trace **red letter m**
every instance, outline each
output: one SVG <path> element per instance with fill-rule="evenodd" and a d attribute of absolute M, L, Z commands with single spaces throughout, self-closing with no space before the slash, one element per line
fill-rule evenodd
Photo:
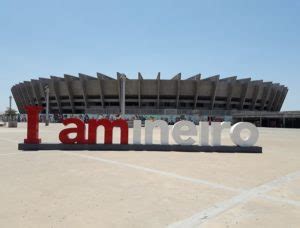
<path fill-rule="evenodd" d="M 98 120 L 92 119 L 88 121 L 88 143 L 91 144 L 95 144 L 96 142 L 97 134 L 97 130 L 98 126 L 102 125 L 104 128 L 104 144 L 112 144 L 113 128 L 114 127 L 120 127 L 121 132 L 120 133 L 121 138 L 120 143 L 123 144 L 128 144 L 128 125 L 126 121 L 122 119 L 114 120 L 116 121 L 111 121 L 107 119 L 102 119 Z"/>

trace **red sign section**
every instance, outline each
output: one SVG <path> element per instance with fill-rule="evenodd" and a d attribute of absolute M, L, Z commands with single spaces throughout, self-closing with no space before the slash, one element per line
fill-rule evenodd
<path fill-rule="evenodd" d="M 28 117 L 27 126 L 27 137 L 28 138 L 24 139 L 24 143 L 29 144 L 37 144 L 41 143 L 41 139 L 37 138 L 39 137 L 39 114 L 43 109 L 43 107 L 35 106 L 26 106 L 25 109 L 27 113 Z"/>
<path fill-rule="evenodd" d="M 88 121 L 88 139 L 85 139 L 85 134 L 86 128 L 85 123 L 81 120 L 77 118 L 69 118 L 63 120 L 63 125 L 68 126 L 66 125 L 73 124 L 76 126 L 75 127 L 67 128 L 62 130 L 59 134 L 59 140 L 64 144 L 97 144 L 97 129 L 100 125 L 104 127 L 104 144 L 112 144 L 113 140 L 113 127 L 120 127 L 120 144 L 128 144 L 128 125 L 126 121 L 122 119 L 111 121 L 107 119 L 102 119 L 98 120 L 92 119 Z M 44 108 L 37 106 L 27 106 L 26 109 L 28 117 L 27 137 L 24 141 L 25 144 L 40 144 L 42 139 L 39 139 L 39 114 Z M 75 137 L 71 137 L 70 134 L 75 134 Z"/>

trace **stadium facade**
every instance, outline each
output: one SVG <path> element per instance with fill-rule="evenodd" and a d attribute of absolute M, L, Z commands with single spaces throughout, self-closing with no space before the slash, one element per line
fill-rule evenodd
<path fill-rule="evenodd" d="M 144 79 L 140 72 L 136 79 L 130 79 L 123 74 L 117 73 L 117 77 L 113 78 L 97 72 L 97 78 L 80 73 L 78 77 L 64 74 L 64 77 L 51 76 L 48 78 L 40 78 L 22 82 L 13 86 L 11 90 L 17 106 L 20 113 L 25 113 L 25 105 L 35 105 L 46 106 L 46 96 L 45 87 L 49 88 L 50 113 L 57 114 L 118 114 L 121 110 L 122 101 L 125 93 L 125 106 L 126 114 L 146 115 L 157 114 L 162 115 L 175 114 L 179 115 L 188 114 L 232 115 L 232 113 L 251 112 L 276 112 L 280 111 L 288 91 L 286 86 L 271 82 L 265 82 L 261 80 L 251 80 L 251 78 L 239 79 L 235 76 L 220 79 L 219 75 L 201 79 L 201 73 L 183 80 L 180 73 L 169 79 L 161 79 L 160 72 L 155 79 Z"/>

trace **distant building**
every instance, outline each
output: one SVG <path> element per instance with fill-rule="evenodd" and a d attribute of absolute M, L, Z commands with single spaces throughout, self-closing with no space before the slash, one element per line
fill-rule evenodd
<path fill-rule="evenodd" d="M 162 117 L 170 115 L 185 116 L 190 115 L 204 117 L 200 119 L 215 120 L 230 119 L 233 121 L 241 120 L 243 117 L 253 119 L 258 126 L 268 126 L 273 125 L 276 127 L 285 126 L 286 121 L 282 120 L 284 115 L 278 115 L 279 121 L 267 121 L 263 120 L 271 113 L 273 117 L 280 111 L 288 91 L 287 87 L 278 83 L 268 82 L 261 80 L 251 80 L 251 78 L 239 79 L 236 76 L 220 79 L 219 75 L 201 79 L 201 73 L 183 80 L 180 73 L 169 79 L 161 79 L 160 72 L 155 79 L 144 79 L 139 72 L 136 79 L 122 78 L 122 74 L 118 73 L 116 78 L 111 77 L 97 72 L 97 77 L 93 77 L 80 73 L 78 77 L 64 74 L 64 77 L 55 77 L 34 79 L 14 85 L 11 90 L 17 106 L 20 113 L 25 113 L 24 105 L 35 105 L 46 106 L 45 97 L 45 87 L 49 86 L 50 113 L 55 114 L 120 114 L 121 110 L 122 100 L 124 99 L 122 85 L 125 85 L 125 113 L 128 115 L 161 115 Z M 124 84 L 121 80 L 125 80 Z"/>
<path fill-rule="evenodd" d="M 125 101 L 126 113 L 141 114 L 165 114 L 169 109 L 173 113 L 181 114 L 204 110 L 220 110 L 229 111 L 233 110 L 280 111 L 289 88 L 277 83 L 258 81 L 254 81 L 249 78 L 243 79 L 237 79 L 237 77 L 232 77 L 220 79 L 219 75 L 202 79 L 200 74 L 186 79 L 181 79 L 181 73 L 178 74 L 171 79 L 161 79 L 159 72 L 156 79 L 144 79 L 139 72 L 137 79 L 125 79 Z M 121 74 L 117 73 L 117 79 L 98 73 L 96 78 L 81 73 L 78 77 L 66 75 L 63 78 L 51 76 L 50 78 L 40 78 L 36 80 L 27 81 L 17 84 L 12 87 L 12 93 L 20 113 L 25 113 L 24 106 L 29 105 L 40 105 L 45 107 L 45 86 L 48 85 L 50 90 L 50 113 L 70 114 L 89 113 L 119 113 L 122 98 L 121 87 Z"/>

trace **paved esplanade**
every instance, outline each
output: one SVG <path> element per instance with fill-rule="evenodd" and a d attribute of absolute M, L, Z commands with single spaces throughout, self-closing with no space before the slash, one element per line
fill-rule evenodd
<path fill-rule="evenodd" d="M 263 146 L 263 154 L 212 153 L 156 152 L 90 152 L 86 151 L 72 152 L 55 151 L 25 152 L 17 151 L 17 143 L 22 142 L 26 133 L 25 124 L 16 129 L 0 128 L 0 203 L 0 227 L 144 227 L 197 227 L 200 223 L 204 227 L 300 227 L 300 158 L 299 147 L 300 129 L 276 129 L 260 128 L 260 137 L 258 145 Z M 61 124 L 52 124 L 47 128 L 41 123 L 41 136 L 44 142 L 58 142 L 58 131 L 63 128 Z M 225 131 L 224 138 L 225 145 L 231 143 L 228 135 Z"/>

